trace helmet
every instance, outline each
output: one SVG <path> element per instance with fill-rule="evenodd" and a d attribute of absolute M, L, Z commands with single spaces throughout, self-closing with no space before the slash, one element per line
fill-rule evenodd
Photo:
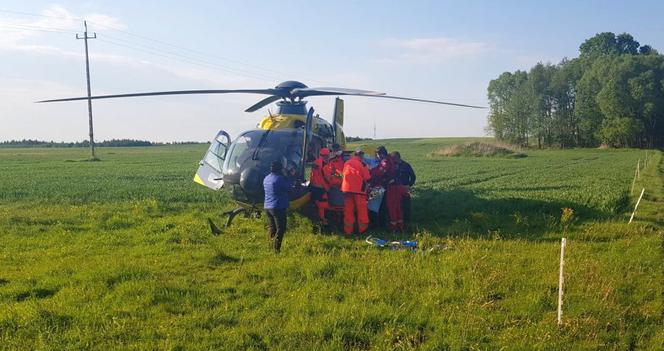
<path fill-rule="evenodd" d="M 329 155 L 330 154 L 330 150 L 327 148 L 321 148 L 319 152 L 319 155 L 324 157 Z"/>

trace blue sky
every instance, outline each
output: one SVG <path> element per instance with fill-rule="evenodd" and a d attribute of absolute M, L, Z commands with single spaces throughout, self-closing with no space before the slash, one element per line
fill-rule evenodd
<path fill-rule="evenodd" d="M 664 51 L 664 1 L 557 1 L 553 2 L 525 1 L 224 1 L 115 1 L 0 1 L 0 140 L 27 138 L 54 140 L 84 140 L 87 133 L 87 110 L 85 102 L 38 105 L 32 102 L 40 99 L 85 95 L 83 43 L 73 37 L 82 28 L 81 17 L 90 20 L 90 30 L 98 33 L 99 39 L 90 42 L 93 89 L 94 94 L 180 89 L 271 87 L 284 80 L 295 79 L 311 86 L 334 86 L 375 90 L 397 95 L 485 105 L 487 82 L 506 70 L 527 69 L 539 61 L 557 62 L 563 57 L 576 57 L 580 42 L 600 31 L 629 32 L 642 43 Z M 255 96 L 211 96 L 159 97 L 94 102 L 96 139 L 131 138 L 165 141 L 184 140 L 208 140 L 221 128 L 234 135 L 255 125 L 267 109 L 249 115 L 242 111 L 261 97 Z M 374 122 L 378 138 L 444 136 L 483 136 L 488 111 L 356 97 L 345 98 L 347 135 L 371 136 Z M 331 113 L 333 98 L 309 98 L 310 103 L 324 116 Z"/>

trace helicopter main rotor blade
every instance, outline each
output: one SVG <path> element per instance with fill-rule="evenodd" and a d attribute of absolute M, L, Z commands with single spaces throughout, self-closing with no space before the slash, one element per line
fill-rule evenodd
<path fill-rule="evenodd" d="M 322 95 L 347 95 L 370 96 L 378 96 L 385 95 L 385 93 L 373 91 L 356 89 L 341 88 L 329 87 L 321 87 L 317 88 L 298 88 L 291 91 L 291 95 L 295 97 L 319 96 Z"/>
<path fill-rule="evenodd" d="M 294 96 L 300 97 L 313 96 L 336 95 L 359 96 L 383 98 L 402 100 L 438 104 L 472 108 L 485 109 L 486 107 L 471 105 L 447 102 L 443 101 L 411 98 L 387 95 L 384 93 L 372 91 L 353 89 L 323 87 L 325 88 L 303 88 L 295 89 L 290 93 Z"/>
<path fill-rule="evenodd" d="M 95 100 L 100 99 L 121 98 L 132 97 L 153 96 L 174 95 L 182 95 L 205 94 L 215 94 L 238 93 L 247 93 L 271 95 L 276 95 L 278 99 L 284 95 L 283 91 L 275 89 L 237 89 L 235 90 L 191 90 L 169 91 L 134 93 L 125 94 L 105 95 L 93 96 L 89 98 Z M 88 100 L 88 97 L 75 97 L 69 98 L 56 99 L 37 101 L 37 103 L 41 103 L 60 102 L 69 101 Z"/>
<path fill-rule="evenodd" d="M 447 102 L 443 101 L 434 100 L 418 99 L 414 98 L 402 97 L 386 95 L 362 95 L 365 96 L 391 99 L 402 100 L 420 102 L 446 105 L 464 107 L 479 109 L 485 109 L 488 107 L 480 106 L 463 104 Z"/>
<path fill-rule="evenodd" d="M 385 93 L 373 91 L 356 89 L 329 87 L 309 88 L 301 82 L 283 82 L 275 88 L 265 89 L 198 90 L 159 91 L 155 92 L 131 93 L 125 94 L 103 95 L 89 97 L 77 97 L 37 101 L 37 103 L 45 103 L 56 102 L 106 99 L 117 98 L 152 96 L 175 95 L 212 94 L 244 93 L 270 95 L 247 109 L 246 112 L 253 112 L 265 106 L 282 98 L 294 101 L 297 97 L 299 99 L 310 96 L 324 96 L 335 95 L 356 96 L 375 97 L 438 104 L 482 109 L 486 107 L 455 103 L 435 100 L 420 99 L 387 95 Z"/>
<path fill-rule="evenodd" d="M 254 112 L 265 106 L 270 104 L 282 98 L 282 97 L 276 95 L 274 96 L 270 96 L 262 100 L 245 110 L 245 112 Z"/>

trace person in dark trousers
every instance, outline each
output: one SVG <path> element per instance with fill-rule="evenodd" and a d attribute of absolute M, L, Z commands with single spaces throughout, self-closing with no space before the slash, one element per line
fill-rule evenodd
<path fill-rule="evenodd" d="M 289 203 L 289 194 L 290 184 L 288 180 L 283 174 L 283 166 L 281 162 L 276 161 L 271 164 L 271 173 L 264 178 L 263 184 L 265 196 L 264 201 L 264 207 L 267 217 L 269 238 L 273 243 L 275 253 L 279 253 L 287 224 L 286 213 Z"/>
<path fill-rule="evenodd" d="M 402 205 L 403 218 L 405 223 L 410 223 L 412 216 L 412 203 L 411 188 L 414 184 L 416 180 L 416 175 L 411 165 L 405 161 L 402 160 L 399 152 L 394 152 L 391 154 L 396 166 L 396 177 L 400 184 L 405 187 L 405 194 L 403 198 Z"/>

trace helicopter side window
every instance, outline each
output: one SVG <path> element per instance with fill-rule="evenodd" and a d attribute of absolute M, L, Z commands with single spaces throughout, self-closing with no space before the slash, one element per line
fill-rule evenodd
<path fill-rule="evenodd" d="M 287 146 L 284 154 L 284 158 L 286 162 L 286 174 L 291 177 L 296 177 L 299 170 L 301 159 L 301 143 L 295 142 L 290 142 Z"/>
<path fill-rule="evenodd" d="M 229 155 L 224 162 L 224 170 L 230 171 L 232 173 L 240 169 L 245 161 L 251 158 L 258 142 L 259 137 L 255 131 L 252 131 L 239 136 L 232 144 L 227 155 Z"/>
<path fill-rule="evenodd" d="M 294 130 L 286 131 L 275 130 L 269 132 L 260 147 L 256 155 L 260 162 L 265 163 L 265 168 L 271 161 L 280 160 L 284 166 L 284 172 L 287 177 L 293 179 L 297 176 L 301 162 L 302 142 L 302 132 Z"/>

